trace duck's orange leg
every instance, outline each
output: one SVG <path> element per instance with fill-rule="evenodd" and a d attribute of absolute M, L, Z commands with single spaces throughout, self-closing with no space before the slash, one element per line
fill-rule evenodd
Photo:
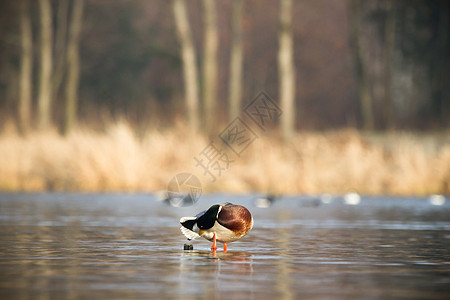
<path fill-rule="evenodd" d="M 224 243 L 224 249 L 223 247 L 225 253 L 227 250 L 227 243 Z"/>
<path fill-rule="evenodd" d="M 211 249 L 214 253 L 217 249 L 216 240 L 216 236 L 214 233 L 213 238 L 213 244 L 211 248 Z"/>

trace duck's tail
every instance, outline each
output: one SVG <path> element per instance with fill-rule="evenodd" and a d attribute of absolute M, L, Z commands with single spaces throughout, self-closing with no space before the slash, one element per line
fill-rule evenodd
<path fill-rule="evenodd" d="M 182 217 L 180 220 L 181 225 L 180 229 L 182 233 L 186 236 L 188 240 L 192 240 L 197 238 L 201 236 L 198 234 L 199 230 L 199 229 L 196 224 L 197 222 L 197 217 Z"/>

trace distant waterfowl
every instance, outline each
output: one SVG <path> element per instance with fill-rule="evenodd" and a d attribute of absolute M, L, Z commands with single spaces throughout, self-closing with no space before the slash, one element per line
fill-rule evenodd
<path fill-rule="evenodd" d="M 277 196 L 270 194 L 268 194 L 268 195 L 256 198 L 254 202 L 254 205 L 259 208 L 267 208 L 271 206 L 275 201 L 277 198 Z"/>
<path fill-rule="evenodd" d="M 156 193 L 156 196 L 157 200 L 162 202 L 166 204 L 167 205 L 175 207 L 181 207 L 193 205 L 197 200 L 198 198 L 193 197 L 191 194 L 185 193 L 184 194 L 180 193 L 179 194 L 171 193 L 167 191 L 160 191 Z"/>
<path fill-rule="evenodd" d="M 181 226 L 180 228 L 182 233 L 190 240 L 195 239 L 201 236 L 206 239 L 213 242 L 211 249 L 216 252 L 217 247 L 216 242 L 220 242 L 224 244 L 224 251 L 227 251 L 227 243 L 235 241 L 246 235 L 253 228 L 253 219 L 248 209 L 240 205 L 234 205 L 230 203 L 212 205 L 208 210 L 202 212 L 193 217 L 184 217 L 180 219 Z"/>
<path fill-rule="evenodd" d="M 429 198 L 429 202 L 433 205 L 440 206 L 444 204 L 445 204 L 446 200 L 444 196 L 443 195 L 435 194 L 436 195 L 431 195 Z"/>
<path fill-rule="evenodd" d="M 328 204 L 332 202 L 333 198 L 333 196 L 331 194 L 325 193 L 321 195 L 320 196 L 320 201 L 324 204 Z"/>
<path fill-rule="evenodd" d="M 352 192 L 344 195 L 344 200 L 345 204 L 350 205 L 356 205 L 360 204 L 361 200 L 361 199 L 360 195 L 354 192 Z"/>

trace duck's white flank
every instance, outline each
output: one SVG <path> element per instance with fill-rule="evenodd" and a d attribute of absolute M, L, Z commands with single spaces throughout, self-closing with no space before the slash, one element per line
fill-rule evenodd
<path fill-rule="evenodd" d="M 217 241 L 225 243 L 229 243 L 240 239 L 244 235 L 238 235 L 229 229 L 221 225 L 220 223 L 216 222 L 213 227 L 207 230 L 205 230 L 201 236 L 206 239 L 212 242 L 214 234 L 216 234 Z M 253 218 L 252 221 L 251 227 L 253 227 Z"/>

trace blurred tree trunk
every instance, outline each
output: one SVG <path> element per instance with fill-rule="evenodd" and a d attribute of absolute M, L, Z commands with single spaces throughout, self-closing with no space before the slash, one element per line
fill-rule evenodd
<path fill-rule="evenodd" d="M 78 96 L 79 75 L 80 71 L 79 46 L 79 38 L 82 24 L 83 4 L 83 0 L 74 0 L 72 9 L 71 20 L 69 31 L 69 39 L 67 49 L 67 68 L 68 66 L 67 83 L 65 93 L 66 98 L 63 132 L 65 135 L 76 123 Z"/>
<path fill-rule="evenodd" d="M 197 64 L 193 40 L 187 14 L 185 2 L 184 0 L 173 0 L 173 7 L 175 22 L 181 46 L 181 53 L 183 64 L 183 71 L 186 103 L 188 114 L 188 121 L 190 129 L 194 131 L 198 129 L 199 119 L 198 111 L 199 107 L 199 99 L 198 76 Z"/>
<path fill-rule="evenodd" d="M 279 72 L 279 89 L 281 105 L 281 108 L 283 112 L 281 119 L 282 133 L 284 140 L 289 140 L 293 135 L 295 131 L 295 70 L 293 46 L 292 21 L 292 11 L 293 9 L 292 0 L 281 0 L 280 15 L 279 46 L 278 58 Z"/>
<path fill-rule="evenodd" d="M 433 109 L 437 112 L 436 114 L 439 118 L 439 125 L 443 128 L 449 129 L 450 123 L 450 79 L 450 57 L 449 53 L 450 45 L 450 36 L 449 32 L 450 28 L 450 5 L 449 1 L 444 1 L 439 3 L 439 21 L 435 37 L 436 41 L 436 46 L 431 51 L 433 59 L 431 61 L 430 67 L 432 68 L 431 73 L 434 74 L 430 76 L 432 81 L 431 87 L 432 91 L 432 97 L 435 104 Z"/>
<path fill-rule="evenodd" d="M 374 121 L 372 103 L 372 98 L 370 88 L 370 83 L 362 49 L 360 36 L 362 13 L 361 0 L 350 0 L 350 22 L 351 38 L 353 43 L 354 53 L 354 57 L 356 68 L 358 84 L 358 91 L 361 108 L 363 127 L 366 130 L 370 130 L 374 129 Z"/>
<path fill-rule="evenodd" d="M 32 31 L 30 9 L 29 0 L 22 0 L 20 4 L 20 16 L 21 38 L 21 53 L 20 76 L 20 83 L 19 114 L 19 127 L 22 134 L 26 134 L 30 126 L 31 96 L 32 98 L 32 65 L 33 61 L 32 44 Z"/>
<path fill-rule="evenodd" d="M 393 76 L 392 78 L 394 61 L 393 57 L 395 46 L 395 12 L 392 4 L 392 0 L 386 0 L 386 12 L 385 29 L 384 36 L 385 40 L 384 47 L 384 90 L 385 94 L 384 95 L 385 99 L 384 104 L 384 120 L 386 129 L 390 129 L 394 127 L 393 95 Z"/>
<path fill-rule="evenodd" d="M 66 59 L 66 52 L 67 30 L 67 25 L 69 18 L 69 0 L 60 0 L 56 3 L 58 3 L 57 20 L 55 36 L 54 49 L 54 58 L 55 64 L 53 72 L 52 81 L 53 88 L 52 92 L 53 100 L 57 97 L 64 75 Z"/>
<path fill-rule="evenodd" d="M 229 93 L 229 100 L 230 106 L 229 117 L 230 121 L 236 118 L 240 112 L 242 93 L 242 66 L 243 58 L 242 35 L 242 22 L 243 0 L 234 0 L 233 4 L 232 21 L 232 40 L 230 64 Z"/>
<path fill-rule="evenodd" d="M 50 125 L 51 115 L 51 102 L 52 84 L 51 80 L 52 66 L 52 15 L 50 1 L 48 0 L 39 0 L 40 14 L 40 67 L 41 67 L 40 74 L 40 81 L 38 101 L 38 121 L 39 129 L 45 129 Z"/>
<path fill-rule="evenodd" d="M 205 27 L 204 38 L 204 52 L 203 75 L 203 89 L 204 111 L 203 110 L 206 131 L 209 135 L 212 131 L 213 127 L 213 123 L 216 118 L 217 85 L 217 66 L 218 34 L 217 23 L 216 0 L 203 0 L 203 4 L 205 17 L 204 22 Z"/>

